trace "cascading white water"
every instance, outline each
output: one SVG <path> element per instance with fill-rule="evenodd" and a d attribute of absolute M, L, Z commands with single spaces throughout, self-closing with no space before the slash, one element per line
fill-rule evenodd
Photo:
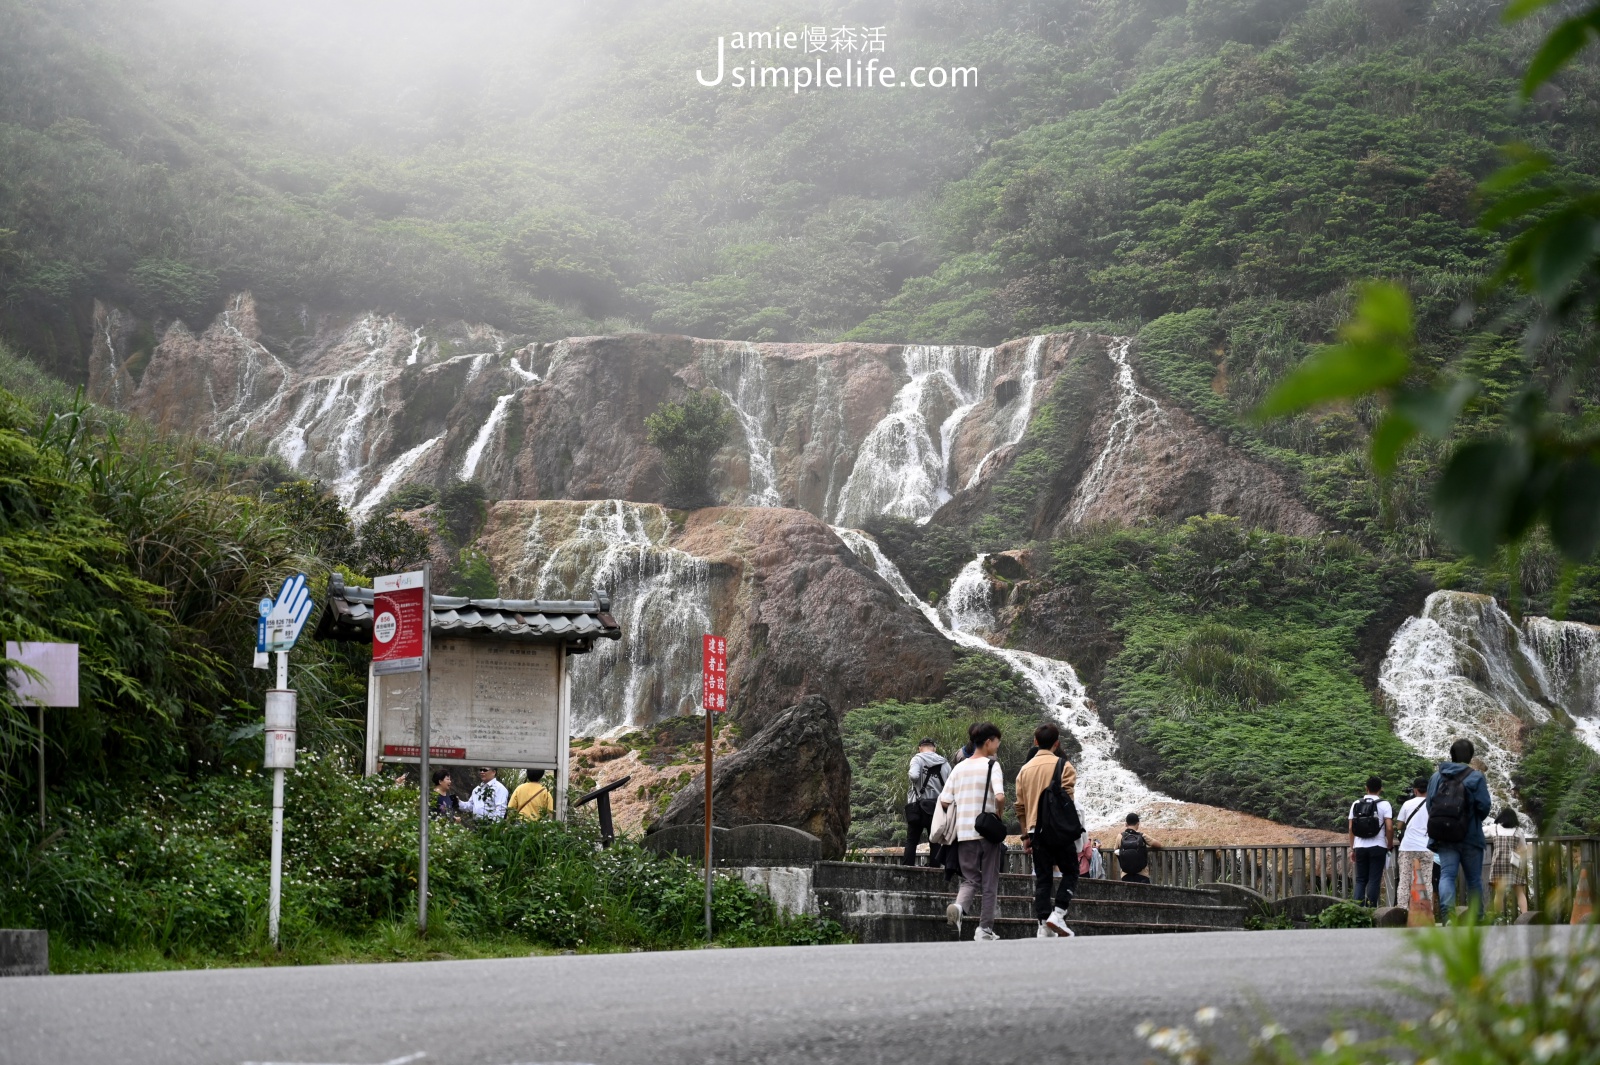
<path fill-rule="evenodd" d="M 777 486 L 772 444 L 766 434 L 764 419 L 770 405 L 764 361 L 754 345 L 747 343 L 740 346 L 737 360 L 724 359 L 707 367 L 717 376 L 717 389 L 730 402 L 746 441 L 749 473 L 749 489 L 747 505 L 773 507 L 782 505 Z"/>
<path fill-rule="evenodd" d="M 1126 814 L 1154 803 L 1175 801 L 1146 787 L 1135 774 L 1116 759 L 1116 739 L 1090 706 L 1082 683 L 1069 663 L 1026 652 L 991 645 L 987 638 L 994 624 L 982 554 L 967 564 L 953 582 L 945 601 L 949 617 L 923 601 L 911 590 L 903 576 L 869 536 L 854 529 L 835 527 L 835 531 L 854 554 L 883 577 L 908 605 L 914 606 L 953 643 L 1003 659 L 1026 678 L 1061 725 L 1077 739 L 1082 751 L 1075 765 L 1078 773 L 1076 800 L 1087 827 L 1098 827 L 1119 822 Z"/>
<path fill-rule="evenodd" d="M 223 311 L 220 319 L 225 332 L 243 346 L 244 358 L 238 374 L 234 398 L 227 408 L 221 409 L 209 380 L 206 386 L 212 402 L 214 430 L 221 439 L 230 442 L 242 441 L 258 421 L 277 410 L 282 403 L 290 376 L 288 368 L 278 357 L 263 345 L 245 336 L 233 321 L 233 315 L 242 312 L 244 297 L 241 293 Z M 272 396 L 265 402 L 256 404 L 256 391 L 260 376 L 269 361 L 278 374 L 278 380 Z"/>
<path fill-rule="evenodd" d="M 459 473 L 460 480 L 470 480 L 474 477 L 485 450 L 491 441 L 496 430 L 505 417 L 512 401 L 516 399 L 518 392 L 512 392 L 497 398 L 496 403 L 465 454 Z"/>
<path fill-rule="evenodd" d="M 859 448 L 851 474 L 841 491 L 835 522 L 852 527 L 876 516 L 891 515 L 925 521 L 951 496 L 949 481 L 951 446 L 958 425 L 982 397 L 991 380 L 994 352 L 992 348 L 910 345 L 904 349 L 905 368 L 910 379 L 894 396 L 888 414 L 873 427 Z M 930 430 L 931 420 L 942 407 L 949 411 L 940 421 L 937 440 Z"/>
<path fill-rule="evenodd" d="M 1600 634 L 1591 626 L 1529 617 L 1520 629 L 1492 597 L 1455 591 L 1432 592 L 1419 616 L 1407 620 L 1393 637 L 1380 669 L 1379 687 L 1393 714 L 1396 735 L 1432 761 L 1444 759 L 1454 738 L 1469 738 L 1487 767 L 1491 790 L 1499 803 L 1513 795 L 1512 773 L 1520 756 L 1522 726 L 1547 722 L 1557 707 L 1574 722 L 1581 737 L 1598 751 L 1596 682 L 1600 677 Z"/>
<path fill-rule="evenodd" d="M 1017 444 L 1025 434 L 1032 416 L 1035 392 L 1039 381 L 1043 351 L 1047 336 L 1041 335 L 1032 338 L 1027 349 L 1024 367 L 1016 399 L 1017 405 L 1010 418 L 1002 441 L 983 456 L 970 476 L 964 487 L 969 489 L 977 485 L 990 461 L 1002 451 Z"/>
<path fill-rule="evenodd" d="M 1110 478 L 1130 451 L 1142 430 L 1162 418 L 1162 411 L 1157 401 L 1139 389 L 1128 355 L 1133 342 L 1133 337 L 1116 338 L 1108 354 L 1116 369 L 1115 376 L 1120 395 L 1103 447 L 1077 489 L 1076 499 L 1070 514 L 1072 521 L 1082 521 L 1091 506 L 1100 498 Z"/>
<path fill-rule="evenodd" d="M 614 614 L 625 629 L 621 641 L 600 641 L 591 653 L 573 659 L 573 734 L 603 734 L 690 712 L 699 704 L 701 636 L 712 631 L 709 562 L 667 546 L 672 523 L 660 506 L 609 500 L 585 505 L 570 529 L 552 516 L 535 516 L 525 533 L 523 557 L 508 576 L 512 596 L 544 599 L 591 598 L 599 587 L 611 593 Z M 548 505 L 553 515 L 580 504 L 558 503 Z"/>
<path fill-rule="evenodd" d="M 404 453 L 390 463 L 379 480 L 370 491 L 351 507 L 351 515 L 357 522 L 365 520 L 374 508 L 379 505 L 427 452 L 444 439 L 445 434 L 441 433 Z"/>

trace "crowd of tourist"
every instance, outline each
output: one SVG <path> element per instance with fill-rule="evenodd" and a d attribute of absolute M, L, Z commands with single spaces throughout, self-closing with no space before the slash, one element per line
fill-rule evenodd
<path fill-rule="evenodd" d="M 1433 775 L 1415 777 L 1398 811 L 1384 796 L 1380 777 L 1367 778 L 1365 793 L 1349 806 L 1347 825 L 1356 900 L 1377 907 L 1390 865 L 1397 862 L 1396 903 L 1424 906 L 1449 920 L 1457 914 L 1457 898 L 1463 892 L 1481 919 L 1485 913 L 1485 879 L 1497 913 L 1509 904 L 1519 912 L 1527 908 L 1528 841 L 1515 810 L 1505 805 L 1485 830 L 1492 804 L 1485 773 L 1470 741 L 1458 738 Z M 976 942 L 999 940 L 994 923 L 1009 830 L 1003 819 L 1009 800 L 1003 770 L 996 757 L 1003 736 L 995 724 L 980 721 L 969 728 L 967 744 L 947 760 L 931 738 L 923 738 L 909 764 L 904 864 L 917 865 L 924 837 L 928 839 L 927 863 L 961 879 L 956 899 L 947 908 L 948 921 L 959 931 L 964 919 L 977 915 Z M 1074 936 L 1065 918 L 1082 877 L 1103 878 L 1111 871 L 1097 840 L 1086 831 L 1075 808 L 1076 769 L 1061 752 L 1059 727 L 1046 722 L 1034 732 L 1034 745 L 1014 778 L 1015 815 L 1022 851 L 1031 857 L 1035 881 L 1034 906 L 1038 938 Z M 1149 855 L 1161 846 L 1141 831 L 1139 812 L 1129 812 L 1113 854 L 1122 882 L 1149 884 Z"/>

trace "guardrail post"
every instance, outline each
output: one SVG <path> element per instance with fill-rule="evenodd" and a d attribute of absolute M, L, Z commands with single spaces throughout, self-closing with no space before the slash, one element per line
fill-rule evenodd
<path fill-rule="evenodd" d="M 1293 895 L 1306 895 L 1306 847 L 1297 847 L 1294 852 Z"/>

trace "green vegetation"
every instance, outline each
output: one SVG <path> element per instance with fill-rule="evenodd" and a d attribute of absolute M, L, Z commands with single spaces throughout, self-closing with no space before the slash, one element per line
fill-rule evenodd
<path fill-rule="evenodd" d="M 690 394 L 683 402 L 665 401 L 645 419 L 647 442 L 661 452 L 663 464 L 665 497 L 672 506 L 688 508 L 716 502 L 711 485 L 710 457 L 725 443 L 735 424 L 735 417 L 722 393 L 708 389 Z"/>
<path fill-rule="evenodd" d="M 446 938 L 437 946 L 417 942 L 398 928 L 415 906 L 417 794 L 385 777 L 359 778 L 337 759 L 303 753 L 287 778 L 282 936 L 287 959 L 393 948 L 401 957 L 462 944 L 469 951 L 503 952 L 513 944 L 586 950 L 686 947 L 703 938 L 703 882 L 694 862 L 652 855 L 626 840 L 598 855 L 595 824 L 511 821 L 476 828 L 440 823 L 433 832 L 430 851 L 431 922 Z M 162 959 L 207 965 L 273 961 L 265 936 L 271 788 L 269 774 L 233 769 L 194 780 L 159 783 L 135 802 L 118 801 L 95 813 L 74 806 L 56 810 L 58 829 L 41 841 L 36 823 L 20 816 L 0 820 L 0 852 L 8 873 L 0 887 L 0 921 L 11 927 L 46 926 L 69 950 L 84 951 L 84 965 L 117 964 L 116 952 L 153 952 Z M 746 945 L 835 941 L 838 927 L 813 919 L 782 920 L 764 896 L 725 876 L 716 885 L 713 914 L 720 942 Z"/>
<path fill-rule="evenodd" d="M 1177 527 L 1092 531 L 1054 543 L 1053 584 L 1082 589 L 1104 627 L 1118 635 L 1121 648 L 1105 662 L 1096 689 L 1133 765 L 1156 787 L 1184 799 L 1225 805 L 1288 823 L 1335 829 L 1346 803 L 1359 794 L 1369 773 L 1390 781 L 1409 780 L 1426 765 L 1398 739 L 1362 681 L 1364 637 L 1369 624 L 1382 619 L 1386 638 L 1394 604 L 1417 596 L 1417 577 L 1405 564 L 1383 559 L 1340 537 L 1301 538 L 1248 530 L 1235 518 L 1195 518 Z"/>
<path fill-rule="evenodd" d="M 886 700 L 848 711 L 840 724 L 846 752 L 852 769 L 850 847 L 882 846 L 904 841 L 904 806 L 909 785 L 907 768 L 921 738 L 934 738 L 939 753 L 951 761 L 967 741 L 967 728 L 975 722 L 992 721 L 1003 731 L 999 760 L 1008 777 L 1014 775 L 1032 744 L 1033 729 L 1050 718 L 1038 696 L 1025 679 L 996 657 L 975 653 L 962 653 L 946 675 L 947 694 L 937 702 L 913 703 Z M 1075 755 L 1070 736 L 1063 736 L 1063 749 Z"/>
<path fill-rule="evenodd" d="M 1532 730 L 1524 742 L 1523 755 L 1514 774 L 1520 804 L 1545 834 L 1594 834 L 1600 831 L 1600 758 L 1563 723 L 1551 722 Z"/>

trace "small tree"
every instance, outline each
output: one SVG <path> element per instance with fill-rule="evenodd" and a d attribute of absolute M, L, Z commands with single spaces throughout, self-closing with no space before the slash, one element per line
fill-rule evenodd
<path fill-rule="evenodd" d="M 733 415 L 721 393 L 709 389 L 691 395 L 683 402 L 665 401 L 646 420 L 647 442 L 663 454 L 665 499 L 669 505 L 688 507 L 704 506 L 714 502 L 710 479 L 711 457 L 726 441 L 734 423 Z"/>

